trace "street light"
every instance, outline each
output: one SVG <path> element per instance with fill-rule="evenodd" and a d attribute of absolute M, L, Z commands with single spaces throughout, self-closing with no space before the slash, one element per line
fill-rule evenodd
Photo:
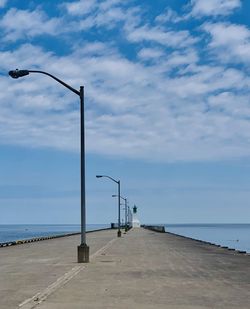
<path fill-rule="evenodd" d="M 118 200 L 118 228 L 117 237 L 121 237 L 120 222 L 120 180 L 116 180 L 113 178 L 109 176 L 105 175 L 96 175 L 96 178 L 100 178 L 104 177 L 109 179 L 116 183 L 117 183 L 118 187 L 118 196 L 117 194 Z"/>
<path fill-rule="evenodd" d="M 46 75 L 52 78 L 76 94 L 80 97 L 80 155 L 81 169 L 80 167 L 81 173 L 80 177 L 81 187 L 81 243 L 78 247 L 78 263 L 85 263 L 89 262 L 89 248 L 86 243 L 86 205 L 85 182 L 85 136 L 84 113 L 84 87 L 80 85 L 80 92 L 56 77 L 46 72 L 38 70 L 20 70 L 16 69 L 8 72 L 10 76 L 15 79 L 28 75 L 31 73 L 38 73 Z"/>
<path fill-rule="evenodd" d="M 127 203 L 127 198 L 125 198 L 121 196 L 119 197 L 124 200 L 125 204 L 125 230 L 127 233 L 128 227 L 127 228 L 128 221 L 128 217 L 127 219 L 128 214 Z M 112 195 L 112 197 L 117 197 L 117 195 Z"/>

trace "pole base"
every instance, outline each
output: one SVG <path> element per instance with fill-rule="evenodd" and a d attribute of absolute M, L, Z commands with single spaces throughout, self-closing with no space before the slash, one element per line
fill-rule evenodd
<path fill-rule="evenodd" d="M 88 263 L 89 261 L 89 246 L 88 248 L 87 244 L 82 244 L 78 246 L 78 263 Z"/>
<path fill-rule="evenodd" d="M 121 237 L 121 232 L 122 231 L 118 230 L 117 235 L 117 237 Z"/>

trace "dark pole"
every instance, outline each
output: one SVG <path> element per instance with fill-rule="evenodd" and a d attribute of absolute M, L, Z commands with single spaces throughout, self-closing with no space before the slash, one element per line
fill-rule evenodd
<path fill-rule="evenodd" d="M 80 183 L 81 198 L 80 196 L 81 202 L 81 243 L 78 247 L 78 263 L 85 263 L 89 262 L 89 248 L 86 243 L 86 214 L 85 181 L 85 135 L 84 112 L 84 88 L 85 87 L 81 86 L 79 91 L 75 89 L 63 81 L 51 74 L 47 72 L 38 70 L 20 70 L 16 69 L 16 70 L 9 71 L 9 75 L 15 79 L 28 75 L 31 73 L 38 73 L 46 75 L 52 78 L 76 94 L 80 97 L 80 166 L 81 164 L 80 171 L 80 179 L 81 185 Z"/>
<path fill-rule="evenodd" d="M 81 140 L 80 151 L 80 160 L 81 172 L 80 176 L 81 180 L 81 245 L 86 243 L 86 232 L 83 227 L 86 223 L 85 208 L 85 160 L 84 156 L 85 152 L 85 141 L 84 122 L 85 118 L 84 117 L 84 88 L 82 85 L 80 88 L 80 136 Z"/>
<path fill-rule="evenodd" d="M 80 95 L 79 93 L 80 99 L 80 167 L 81 165 L 80 170 L 81 202 L 81 243 L 79 247 L 78 245 L 78 261 L 79 263 L 84 262 L 89 262 L 89 248 L 86 243 L 86 204 L 85 181 L 85 126 L 84 103 L 84 87 L 80 85 Z"/>
<path fill-rule="evenodd" d="M 120 237 L 121 237 L 120 222 L 120 180 L 118 180 L 117 184 L 118 182 L 118 229 L 117 236 Z"/>
<path fill-rule="evenodd" d="M 120 195 L 120 198 L 124 200 L 125 202 L 125 221 L 124 219 L 125 223 L 125 232 L 129 229 L 127 228 L 128 222 L 128 211 L 127 198 L 125 198 Z M 119 197 L 119 195 L 112 195 L 112 197 Z M 119 221 L 119 214 L 120 214 L 118 211 L 118 223 Z M 118 189 L 118 194 L 119 192 L 119 187 Z M 121 203 L 118 204 L 121 205 Z"/>
<path fill-rule="evenodd" d="M 120 237 L 121 237 L 120 222 L 120 180 L 116 180 L 113 178 L 107 175 L 96 175 L 96 178 L 100 178 L 105 177 L 118 184 L 118 229 L 117 236 Z"/>
<path fill-rule="evenodd" d="M 127 220 L 128 222 L 127 217 L 127 198 L 125 198 L 125 233 L 127 230 Z"/>

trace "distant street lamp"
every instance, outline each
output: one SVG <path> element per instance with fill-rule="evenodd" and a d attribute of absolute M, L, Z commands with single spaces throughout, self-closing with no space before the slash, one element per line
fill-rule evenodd
<path fill-rule="evenodd" d="M 128 217 L 127 219 L 128 213 L 127 198 L 125 198 L 121 196 L 119 197 L 124 200 L 125 204 L 125 231 L 129 230 L 128 229 L 128 225 L 127 227 L 128 223 Z M 117 197 L 117 195 L 112 195 L 112 197 Z"/>
<path fill-rule="evenodd" d="M 120 203 L 121 205 L 120 200 L 120 180 L 116 180 L 113 178 L 109 176 L 105 175 L 96 175 L 96 178 L 100 178 L 104 177 L 109 179 L 116 183 L 117 183 L 118 187 L 118 196 L 117 194 L 118 200 L 118 228 L 117 237 L 121 237 L 120 222 Z"/>
<path fill-rule="evenodd" d="M 76 94 L 80 97 L 80 143 L 81 149 L 80 147 L 81 177 L 80 175 L 81 183 L 81 239 L 81 243 L 78 247 L 78 263 L 85 263 L 89 262 L 89 248 L 86 243 L 86 205 L 85 182 L 85 136 L 84 113 L 84 87 L 80 85 L 80 92 L 56 77 L 46 72 L 38 70 L 20 70 L 16 69 L 16 70 L 9 71 L 9 75 L 15 79 L 28 75 L 31 73 L 38 73 L 46 75 L 52 78 Z"/>

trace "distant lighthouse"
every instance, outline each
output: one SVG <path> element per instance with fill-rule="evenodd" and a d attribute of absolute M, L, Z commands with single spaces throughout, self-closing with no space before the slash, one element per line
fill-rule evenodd
<path fill-rule="evenodd" d="M 135 204 L 133 208 L 132 221 L 132 227 L 135 228 L 139 228 L 140 226 L 140 222 L 137 217 L 137 207 Z"/>

